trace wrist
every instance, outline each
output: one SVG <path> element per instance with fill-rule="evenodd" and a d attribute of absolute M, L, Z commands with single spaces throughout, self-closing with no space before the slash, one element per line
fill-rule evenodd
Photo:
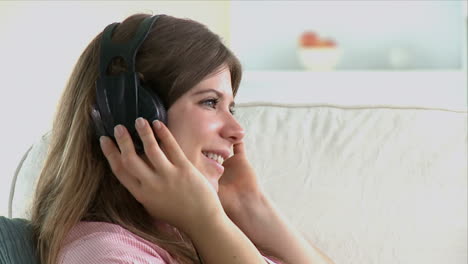
<path fill-rule="evenodd" d="M 246 220 L 251 219 L 256 219 L 260 218 L 271 217 L 271 213 L 273 212 L 273 207 L 271 201 L 262 193 L 251 193 L 240 196 L 242 197 L 239 200 L 238 206 L 235 207 L 235 210 L 225 211 L 229 217 L 240 218 L 246 218 Z"/>
<path fill-rule="evenodd" d="M 229 219 L 226 213 L 221 207 L 219 210 L 216 210 L 207 215 L 192 220 L 188 226 L 183 230 L 187 235 L 192 238 L 196 237 L 203 236 L 209 233 L 214 229 L 218 228 L 226 224 Z"/>
<path fill-rule="evenodd" d="M 226 211 L 227 216 L 231 219 L 233 223 L 237 226 L 256 244 L 262 244 L 265 240 L 269 240 L 276 227 L 276 223 L 278 223 L 279 215 L 270 200 L 265 195 L 261 194 L 259 195 L 247 195 L 243 196 L 235 210 Z"/>

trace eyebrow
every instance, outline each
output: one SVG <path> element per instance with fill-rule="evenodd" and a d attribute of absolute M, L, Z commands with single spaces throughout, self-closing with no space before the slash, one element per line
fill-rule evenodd
<path fill-rule="evenodd" d="M 197 95 L 205 93 L 213 92 L 217 94 L 220 98 L 224 98 L 224 95 L 220 92 L 214 89 L 205 89 L 207 90 L 198 91 L 193 93 L 192 95 Z M 235 107 L 235 102 L 233 101 L 228 105 L 231 107 Z"/>

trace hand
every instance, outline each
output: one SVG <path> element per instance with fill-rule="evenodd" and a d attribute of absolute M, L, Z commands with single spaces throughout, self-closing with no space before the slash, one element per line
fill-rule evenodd
<path fill-rule="evenodd" d="M 219 182 L 219 187 L 218 194 L 224 210 L 229 217 L 248 237 L 254 243 L 258 242 L 263 243 L 264 239 L 266 233 L 272 233 L 265 223 L 265 216 L 270 216 L 270 211 L 265 202 L 266 200 L 264 193 L 258 182 L 254 169 L 248 160 L 246 154 L 244 141 L 234 145 L 234 155 L 228 159 L 223 164 L 225 170 Z"/>
<path fill-rule="evenodd" d="M 219 182 L 219 187 L 218 194 L 224 209 L 228 215 L 236 214 L 238 212 L 243 211 L 245 205 L 249 203 L 253 199 L 263 196 L 263 191 L 258 183 L 254 169 L 248 160 L 246 154 L 244 142 L 243 141 L 234 145 L 234 155 L 232 156 L 223 163 L 224 168 L 224 172 Z"/>
<path fill-rule="evenodd" d="M 121 152 L 109 138 L 103 137 L 101 147 L 106 158 L 109 162 L 113 172 L 118 179 L 128 190 L 144 207 L 152 217 L 166 222 L 188 233 L 199 224 L 203 224 L 223 211 L 220 201 L 207 179 L 195 168 L 185 155 L 167 127 L 162 122 L 160 130 L 153 125 L 154 130 L 161 141 L 161 148 L 155 138 L 153 130 L 145 119 L 142 126 L 136 128 L 143 143 L 146 156 L 145 160 L 136 154 L 134 146 L 128 131 L 123 125 L 116 126 L 116 140 Z M 117 133 L 118 127 L 122 128 L 121 134 Z"/>

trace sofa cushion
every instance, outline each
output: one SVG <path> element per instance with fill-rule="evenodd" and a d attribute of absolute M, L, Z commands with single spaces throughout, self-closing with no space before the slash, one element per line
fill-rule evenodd
<path fill-rule="evenodd" d="M 36 259 L 32 236 L 31 228 L 27 220 L 18 218 L 12 219 L 0 216 L 0 263 L 5 264 L 19 264 L 26 263 L 30 264 L 39 263 Z"/>

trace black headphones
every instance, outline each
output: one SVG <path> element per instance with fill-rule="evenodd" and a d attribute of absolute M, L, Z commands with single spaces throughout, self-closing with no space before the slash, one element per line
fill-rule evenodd
<path fill-rule="evenodd" d="M 93 107 L 91 114 L 96 132 L 98 138 L 102 136 L 109 136 L 115 143 L 114 131 L 114 127 L 119 124 L 124 125 L 127 129 L 132 137 L 136 152 L 143 155 L 144 151 L 142 142 L 135 128 L 135 121 L 137 117 L 142 117 L 151 122 L 157 119 L 167 125 L 167 112 L 162 100 L 150 89 L 143 86 L 138 74 L 135 70 L 135 60 L 136 54 L 140 46 L 147 36 L 154 22 L 158 19 L 159 15 L 144 18 L 140 24 L 133 38 L 125 43 L 113 43 L 111 39 L 113 32 L 120 23 L 114 23 L 107 26 L 103 32 L 101 41 L 99 69 L 100 73 L 95 85 L 96 89 L 96 103 Z M 127 66 L 127 70 L 121 74 L 115 75 L 108 75 L 107 70 L 113 58 L 121 57 L 125 62 Z"/>

